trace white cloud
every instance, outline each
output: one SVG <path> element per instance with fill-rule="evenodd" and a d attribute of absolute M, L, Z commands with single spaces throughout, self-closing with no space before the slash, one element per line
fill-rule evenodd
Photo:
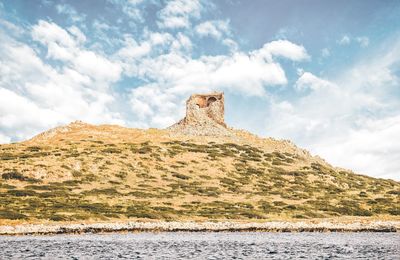
<path fill-rule="evenodd" d="M 11 142 L 11 138 L 0 133 L 0 144 L 6 144 Z"/>
<path fill-rule="evenodd" d="M 122 12 L 128 16 L 129 18 L 135 22 L 144 22 L 143 11 L 142 13 L 143 7 L 140 5 L 147 1 L 141 0 L 108 0 L 108 2 L 109 2 L 120 8 L 121 8 Z"/>
<path fill-rule="evenodd" d="M 0 135 L 3 140 L 11 140 L 11 138 L 25 139 L 31 137 L 32 133 L 44 127 L 52 125 L 57 122 L 59 122 L 58 114 L 48 109 L 40 109 L 35 103 L 24 97 L 19 95 L 8 89 L 0 88 L 0 128 L 1 130 Z"/>
<path fill-rule="evenodd" d="M 248 53 L 234 52 L 229 55 L 211 56 L 202 56 L 197 59 L 193 59 L 183 53 L 176 51 L 172 44 L 171 52 L 153 57 L 142 58 L 138 64 L 131 65 L 130 72 L 135 76 L 151 82 L 131 91 L 131 103 L 133 111 L 137 113 L 139 120 L 143 120 L 148 125 L 155 125 L 159 127 L 165 127 L 177 120 L 182 116 L 184 105 L 183 101 L 190 93 L 216 90 L 233 92 L 248 96 L 265 96 L 267 86 L 285 85 L 287 81 L 284 71 L 274 57 L 282 57 L 297 61 L 307 59 L 308 55 L 303 47 L 287 41 L 277 41 L 265 45 L 260 49 Z M 162 103 L 153 99 L 156 95 Z M 178 102 L 181 106 L 175 106 Z"/>
<path fill-rule="evenodd" d="M 365 36 L 353 37 L 347 36 L 349 35 L 344 35 L 338 42 L 339 45 L 349 45 L 352 41 L 355 42 L 359 43 L 360 47 L 367 47 L 369 44 L 369 38 Z"/>
<path fill-rule="evenodd" d="M 21 36 L 24 32 L 24 30 L 18 26 L 17 26 L 14 24 L 5 20 L 0 20 L 0 24 L 3 28 L 4 29 L 8 31 L 6 32 L 12 35 Z M 1 14 L 1 4 L 0 6 L 0 16 Z"/>
<path fill-rule="evenodd" d="M 108 89 L 109 83 L 119 79 L 121 71 L 118 63 L 111 61 L 94 52 L 86 50 L 82 45 L 85 41 L 85 36 L 78 28 L 72 27 L 67 31 L 53 23 L 41 21 L 36 25 L 32 27 L 31 37 L 48 47 L 47 57 L 61 61 L 61 65 L 52 67 L 44 62 L 33 48 L 6 35 L 0 34 L 0 72 L 2 76 L 0 80 L 0 132 L 1 140 L 17 140 L 26 139 L 39 132 L 43 131 L 60 124 L 64 124 L 77 119 L 95 123 L 105 122 L 124 123 L 118 113 L 111 110 L 115 97 Z"/>
<path fill-rule="evenodd" d="M 58 4 L 57 6 L 56 4 L 56 9 L 59 14 L 63 14 L 67 15 L 69 19 L 73 22 L 81 22 L 85 20 L 86 19 L 86 15 L 78 14 L 78 13 L 71 5 L 65 4 Z"/>
<path fill-rule="evenodd" d="M 82 44 L 84 44 L 86 40 L 85 35 L 75 26 L 69 28 L 70 33 L 57 25 L 57 24 L 40 20 L 37 25 L 33 26 L 32 31 L 32 38 L 37 41 L 47 46 L 47 57 L 65 62 L 67 62 L 77 71 L 91 77 L 95 81 L 99 84 L 99 87 L 106 87 L 107 83 L 117 81 L 120 77 L 122 69 L 118 63 L 111 61 L 92 51 L 85 50 Z"/>
<path fill-rule="evenodd" d="M 98 82 L 104 82 L 105 84 L 119 80 L 120 76 L 122 70 L 119 64 L 108 60 L 100 55 L 90 51 L 81 50 L 74 58 L 72 62 L 75 69 L 80 72 L 91 77 Z"/>
<path fill-rule="evenodd" d="M 165 92 L 156 84 L 150 84 L 132 90 L 131 98 L 130 100 L 132 108 L 137 114 L 138 117 L 143 121 L 145 126 L 151 125 L 164 127 L 172 124 L 177 119 L 169 112 L 177 110 L 177 105 L 175 101 L 177 100 L 176 95 Z M 146 118 L 151 120 L 145 120 Z M 165 118 L 162 121 L 161 118 Z"/>
<path fill-rule="evenodd" d="M 186 52 L 190 52 L 192 48 L 192 43 L 190 39 L 185 35 L 181 33 L 178 33 L 175 40 L 172 43 L 171 47 L 171 51 L 175 52 L 179 52 L 181 51 Z"/>
<path fill-rule="evenodd" d="M 79 44 L 84 44 L 86 41 L 86 37 L 82 31 L 77 27 L 75 26 L 71 26 L 73 27 L 69 27 L 68 30 L 74 37 L 75 35 L 75 39 L 78 43 Z"/>
<path fill-rule="evenodd" d="M 227 38 L 222 41 L 222 44 L 228 47 L 231 52 L 237 52 L 239 49 L 239 47 L 237 43 L 233 40 L 229 38 Z"/>
<path fill-rule="evenodd" d="M 310 59 L 304 47 L 300 45 L 295 44 L 287 40 L 277 40 L 266 44 L 260 49 L 255 51 L 254 54 L 264 58 L 268 60 L 273 60 L 273 57 L 283 57 L 295 61 L 300 61 Z"/>
<path fill-rule="evenodd" d="M 229 21 L 215 20 L 213 21 L 207 21 L 200 24 L 195 27 L 195 30 L 198 35 L 202 37 L 206 37 L 207 36 L 212 37 L 218 40 L 222 38 L 225 35 L 230 35 L 230 32 Z"/>
<path fill-rule="evenodd" d="M 350 37 L 346 35 L 345 35 L 338 41 L 339 45 L 348 45 L 351 41 Z"/>
<path fill-rule="evenodd" d="M 400 116 L 390 116 L 383 119 L 367 120 L 363 122 L 364 126 L 360 129 L 355 129 L 350 132 L 348 136 L 339 142 L 334 142 L 327 144 L 316 145 L 315 150 L 321 154 L 329 157 L 331 163 L 338 165 L 342 165 L 354 170 L 356 172 L 363 173 L 383 178 L 400 179 L 400 166 L 398 162 L 400 161 L 400 146 L 394 140 L 400 140 Z"/>
<path fill-rule="evenodd" d="M 314 90 L 318 90 L 324 88 L 334 87 L 334 85 L 330 82 L 317 77 L 311 73 L 309 72 L 304 72 L 299 78 L 294 85 L 295 89 L 300 91 L 309 89 Z"/>
<path fill-rule="evenodd" d="M 148 42 L 144 42 L 139 45 L 133 38 L 129 37 L 125 39 L 125 46 L 119 50 L 117 55 L 121 58 L 124 59 L 130 59 L 139 58 L 146 55 L 150 53 L 152 47 L 150 43 Z"/>
<path fill-rule="evenodd" d="M 189 28 L 191 25 L 190 18 L 199 18 L 200 16 L 202 6 L 199 0 L 171 0 L 173 1 L 168 1 L 166 6 L 160 11 L 159 16 L 160 21 L 157 23 L 160 28 L 168 28 L 172 29 L 183 28 Z"/>
<path fill-rule="evenodd" d="M 123 12 L 129 16 L 131 18 L 137 21 L 143 22 L 143 15 L 142 15 L 140 7 L 138 5 L 144 1 L 142 0 L 129 0 L 125 2 L 125 3 L 122 7 Z"/>
<path fill-rule="evenodd" d="M 32 38 L 37 41 L 43 44 L 49 44 L 54 43 L 59 45 L 63 47 L 75 47 L 75 41 L 73 37 L 65 30 L 60 27 L 54 23 L 50 23 L 43 20 L 39 20 L 38 24 L 34 25 L 32 29 Z"/>
<path fill-rule="evenodd" d="M 400 108 L 399 97 L 397 92 L 400 82 L 397 74 L 400 54 L 399 41 L 389 43 L 385 54 L 380 53 L 362 61 L 335 78 L 334 80 L 322 79 L 308 72 L 302 72 L 294 87 L 298 90 L 309 90 L 287 100 L 279 100 L 277 96 L 273 98 L 266 125 L 268 135 L 292 140 L 297 144 L 321 156 L 334 165 L 352 169 L 357 172 L 377 177 L 393 178 L 399 180 L 400 164 L 398 164 L 400 153 L 400 144 L 394 140 L 400 140 Z"/>

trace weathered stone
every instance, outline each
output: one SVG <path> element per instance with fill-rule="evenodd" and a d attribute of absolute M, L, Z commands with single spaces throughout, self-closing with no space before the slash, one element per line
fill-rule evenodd
<path fill-rule="evenodd" d="M 232 135 L 231 131 L 227 127 L 224 120 L 224 94 L 222 93 L 215 92 L 208 94 L 192 94 L 186 103 L 186 114 L 185 118 L 168 128 L 172 132 L 178 134 L 193 135 L 222 136 Z"/>

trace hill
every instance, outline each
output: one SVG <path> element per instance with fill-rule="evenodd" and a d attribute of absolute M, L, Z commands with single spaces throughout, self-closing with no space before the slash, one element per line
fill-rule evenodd
<path fill-rule="evenodd" d="M 216 100 L 204 107 L 198 106 L 194 115 L 189 108 L 192 104 L 189 99 L 187 115 L 182 121 L 167 129 L 155 129 L 141 130 L 112 125 L 102 125 L 98 126 L 77 122 L 50 130 L 24 142 L 0 145 L 0 223 L 60 221 L 139 220 L 195 221 L 216 220 L 252 221 L 327 218 L 358 216 L 400 220 L 400 183 L 392 180 L 378 179 L 354 173 L 348 170 L 333 167 L 320 158 L 312 156 L 306 151 L 297 147 L 292 142 L 258 137 L 247 132 L 226 127 L 221 117 L 223 100 Z M 207 115 L 212 121 L 196 120 Z"/>

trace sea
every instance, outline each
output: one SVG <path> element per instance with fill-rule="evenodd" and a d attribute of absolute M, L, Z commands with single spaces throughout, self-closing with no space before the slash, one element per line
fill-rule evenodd
<path fill-rule="evenodd" d="M 400 233 L 279 233 L 257 232 L 169 232 L 152 233 L 127 233 L 48 235 L 28 236 L 0 236 L 0 259 L 258 259 L 393 259 L 400 259 Z"/>

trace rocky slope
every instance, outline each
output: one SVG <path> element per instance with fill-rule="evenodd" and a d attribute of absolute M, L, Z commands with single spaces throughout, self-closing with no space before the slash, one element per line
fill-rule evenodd
<path fill-rule="evenodd" d="M 108 125 L 95 126 L 81 122 L 75 122 L 65 126 L 56 128 L 41 134 L 28 141 L 0 146 L 0 224 L 43 221 L 156 220 L 202 221 L 217 220 L 253 221 L 327 218 L 349 216 L 364 216 L 379 219 L 400 220 L 400 183 L 392 180 L 376 179 L 333 167 L 320 158 L 311 156 L 308 152 L 295 146 L 292 142 L 258 137 L 247 132 L 225 128 L 230 134 L 190 134 L 177 128 L 140 130 Z M 194 129 L 199 127 L 190 123 L 189 128 Z"/>

